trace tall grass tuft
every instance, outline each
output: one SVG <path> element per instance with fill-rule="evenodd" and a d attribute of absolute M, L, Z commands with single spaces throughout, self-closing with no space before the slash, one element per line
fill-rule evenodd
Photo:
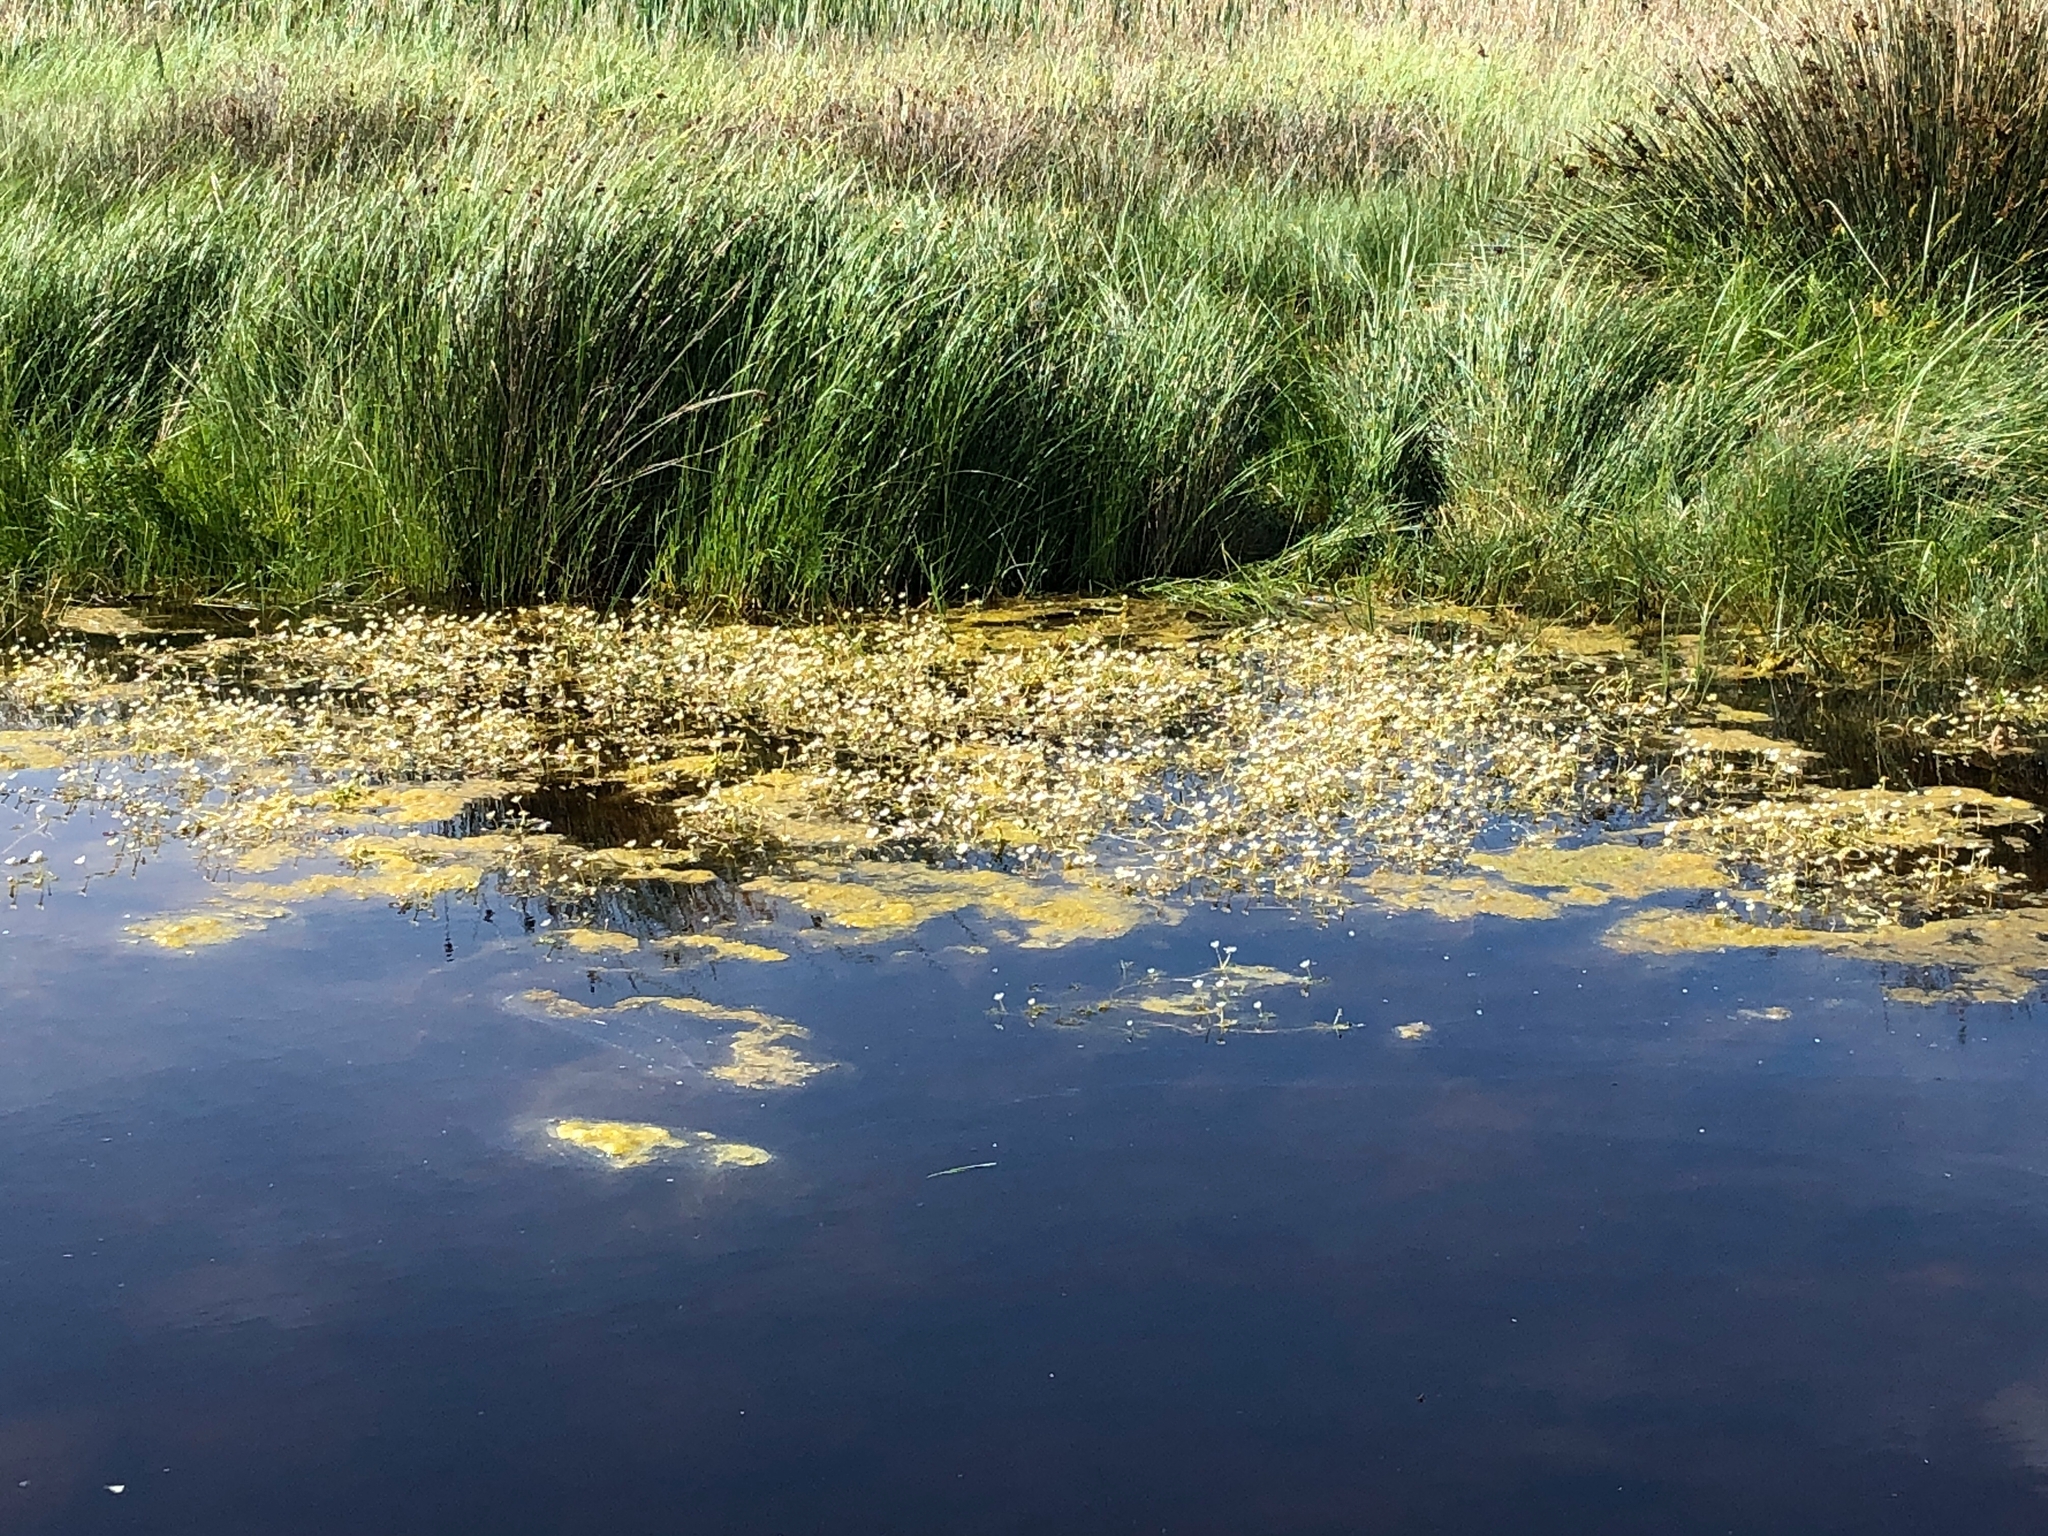
<path fill-rule="evenodd" d="M 1732 246 L 1793 261 L 1828 258 L 1852 263 L 1886 284 L 1921 283 L 1954 275 L 1994 277 L 2030 270 L 2048 248 L 2048 9 L 2036 0 L 1859 0 L 1855 5 L 1807 6 L 1732 60 L 1683 70 L 1652 110 L 1598 138 L 1593 158 L 1619 182 L 1625 206 L 1643 232 L 1661 243 Z"/>
<path fill-rule="evenodd" d="M 153 195 L 146 220 L 62 243 L 25 225 L 0 243 L 0 376 L 14 409 L 0 420 L 0 538 L 10 567 L 115 591 L 244 589 L 285 600 L 402 591 L 501 605 L 547 596 L 609 602 L 655 593 L 743 610 L 802 610 L 890 599 L 1118 585 L 1266 559 L 1334 503 L 1339 467 L 1316 339 L 1286 298 L 1309 290 L 1315 244 L 1297 237 L 1248 251 L 1230 214 L 1200 206 L 1107 229 L 1087 214 L 914 198 L 884 201 L 769 183 L 520 197 L 397 186 L 334 189 L 316 202 L 261 182 L 225 219 Z M 1252 270 L 1212 266 L 1221 249 L 1252 258 Z"/>

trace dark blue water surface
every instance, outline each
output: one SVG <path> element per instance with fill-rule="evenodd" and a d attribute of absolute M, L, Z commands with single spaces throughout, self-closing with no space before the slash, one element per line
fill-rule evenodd
<path fill-rule="evenodd" d="M 1601 947 L 1613 909 L 1540 924 L 1357 913 L 1333 923 L 1211 910 L 1114 942 L 973 954 L 974 924 L 946 918 L 909 941 L 809 945 L 784 965 L 589 970 L 541 952 L 508 907 L 459 900 L 428 916 L 339 901 L 231 945 L 182 956 L 122 940 L 122 914 L 191 902 L 204 885 L 174 861 L 0 921 L 0 1527 L 9 1532 L 911 1532 L 2041 1532 L 2048 1512 L 2048 1072 L 2032 1010 L 1893 1006 L 1873 968 L 1798 952 L 1648 960 Z M 844 1064 L 792 1092 L 743 1092 L 504 1005 L 536 984 L 602 1002 L 642 987 L 771 1010 L 809 1027 L 808 1055 Z M 1197 972 L 1215 939 L 1254 962 L 1327 974 L 1313 1005 L 1283 993 L 1282 1022 L 1342 1006 L 1356 1031 L 1228 1038 L 1025 1020 L 1016 999 L 1114 988 L 1123 963 Z M 621 1170 L 549 1145 L 543 1127 L 565 1115 L 703 1128 L 774 1152 L 767 1166 L 717 1170 L 673 1159 Z"/>

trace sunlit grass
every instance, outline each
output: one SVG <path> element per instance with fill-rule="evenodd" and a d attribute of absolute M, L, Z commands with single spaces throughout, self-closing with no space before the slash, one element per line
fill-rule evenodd
<path fill-rule="evenodd" d="M 1934 647 L 1962 665 L 2023 666 L 2048 652 L 2037 485 L 2048 450 L 2048 357 L 2024 286 L 1902 288 L 1730 216 L 1711 239 L 1646 248 L 1642 196 L 1622 206 L 1594 151 L 1653 115 L 1661 78 L 1768 45 L 1743 15 L 1707 6 L 1312 7 L 710 0 L 643 7 L 301 4 L 20 10 L 0 79 L 0 598 L 15 611 L 71 595 L 226 596 L 270 606 L 412 597 L 479 603 L 653 597 L 725 611 L 786 612 L 1222 576 L 1255 605 L 1304 583 L 1354 582 L 1665 628 Z"/>

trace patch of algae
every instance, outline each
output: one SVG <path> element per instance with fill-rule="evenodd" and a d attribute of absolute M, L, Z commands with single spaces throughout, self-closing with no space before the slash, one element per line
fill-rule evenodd
<path fill-rule="evenodd" d="M 652 996 L 631 998 L 617 1005 L 617 1011 L 656 1008 L 719 1021 L 741 1022 L 750 1026 L 734 1034 L 728 1042 L 728 1062 L 710 1069 L 710 1075 L 732 1085 L 751 1090 L 786 1089 L 800 1087 L 811 1078 L 832 1069 L 835 1064 L 810 1060 L 784 1041 L 810 1039 L 810 1032 L 790 1021 L 754 1009 L 716 1005 L 692 997 Z"/>
<path fill-rule="evenodd" d="M 153 637 L 172 632 L 142 610 L 106 605 L 74 605 L 63 608 L 54 621 L 57 628 L 104 638 L 128 640 Z"/>
<path fill-rule="evenodd" d="M 670 788 L 680 781 L 708 781 L 716 777 L 727 765 L 728 760 L 715 753 L 681 755 L 634 765 L 626 769 L 622 776 L 624 782 L 637 788 Z"/>
<path fill-rule="evenodd" d="M 2001 831 L 2039 827 L 2043 813 L 2029 802 L 1968 788 L 1946 786 L 1912 791 L 1878 789 L 1817 791 L 1789 797 L 1775 797 L 1672 824 L 1671 838 L 1756 872 L 1755 900 L 1775 910 L 1865 925 L 1895 923 L 1913 914 L 1938 916 L 1981 905 L 2024 882 L 1992 863 L 1993 837 Z"/>
<path fill-rule="evenodd" d="M 1520 889 L 1505 881 L 1487 876 L 1430 875 L 1381 870 L 1356 883 L 1360 894 L 1371 904 L 1400 911 L 1423 912 L 1453 920 L 1489 915 L 1530 921 L 1558 917 L 1570 903 L 1557 895 Z"/>
<path fill-rule="evenodd" d="M 1653 846 L 1634 841 L 1592 842 L 1569 848 L 1533 840 L 1507 852 L 1475 854 L 1470 862 L 1514 885 L 1576 892 L 1595 891 L 1602 900 L 1637 898 L 1677 890 L 1713 888 L 1725 878 L 1716 860 L 1692 850 L 1666 845 Z"/>
<path fill-rule="evenodd" d="M 600 1016 L 606 1011 L 563 996 L 549 989 L 535 988 L 519 994 L 517 1000 L 552 1018 L 579 1018 Z"/>
<path fill-rule="evenodd" d="M 640 947 L 641 941 L 633 935 L 579 927 L 559 930 L 552 937 L 551 942 L 585 955 L 615 955 L 636 952 Z"/>
<path fill-rule="evenodd" d="M 375 785 L 352 779 L 301 792 L 287 775 L 250 775 L 238 780 L 240 796 L 206 815 L 203 836 L 215 864 L 245 874 L 266 874 L 310 857 L 335 855 L 356 869 L 374 873 L 443 865 L 469 865 L 483 872 L 500 867 L 509 851 L 550 840 L 499 832 L 457 838 L 415 829 L 452 821 L 471 805 L 515 793 L 528 786 L 501 780 L 464 780 L 405 785 Z"/>
<path fill-rule="evenodd" d="M 773 1160 L 773 1154 L 757 1146 L 739 1142 L 711 1139 L 700 1144 L 697 1150 L 707 1154 L 715 1167 L 726 1168 L 755 1167 L 764 1165 Z"/>
<path fill-rule="evenodd" d="M 1765 736 L 1736 725 L 1719 725 L 1710 727 L 1689 727 L 1677 732 L 1681 749 L 1693 752 L 1749 755 L 1792 762 L 1815 758 L 1818 754 L 1785 740 Z"/>
<path fill-rule="evenodd" d="M 1060 1007 L 1031 998 L 1026 1001 L 1026 1017 L 1035 1020 L 1051 1012 L 1060 1024 L 1078 1024 L 1089 1018 L 1122 1018 L 1126 1029 L 1136 1029 L 1140 1017 L 1183 1033 L 1208 1035 L 1237 1030 L 1264 1032 L 1337 1027 L 1335 1019 L 1324 1024 L 1281 1021 L 1279 1009 L 1291 1007 L 1288 1000 L 1274 995 L 1284 991 L 1305 1000 L 1325 982 L 1305 966 L 1296 972 L 1258 964 L 1240 964 L 1226 953 L 1218 964 L 1194 976 L 1174 976 L 1152 969 L 1131 977 L 1099 1000 Z"/>
<path fill-rule="evenodd" d="M 556 1018 L 586 1018 L 612 1016 L 647 1009 L 658 1009 L 721 1022 L 733 1022 L 759 1026 L 780 1025 L 787 1022 L 761 1010 L 716 1004 L 688 996 L 644 995 L 629 997 L 607 1007 L 595 1007 L 544 988 L 534 988 L 517 995 L 517 1001 Z"/>
<path fill-rule="evenodd" d="M 591 851 L 587 856 L 593 873 L 605 878 L 627 882 L 660 881 L 680 885 L 710 884 L 718 878 L 714 871 L 691 864 L 689 853 L 679 850 L 632 847 L 608 847 Z"/>
<path fill-rule="evenodd" d="M 650 1162 L 660 1151 L 686 1147 L 690 1143 L 665 1127 L 645 1123 L 568 1119 L 555 1122 L 550 1126 L 550 1134 L 559 1140 L 606 1158 L 616 1167 L 634 1167 Z"/>
<path fill-rule="evenodd" d="M 1846 925 L 1820 928 L 1746 919 L 1723 900 L 1716 911 L 1654 909 L 1631 913 L 1609 929 L 1605 943 L 1628 954 L 1670 954 L 1740 948 L 1801 948 L 1904 967 L 1913 979 L 1888 984 L 1887 994 L 1899 1001 L 2020 1001 L 2034 994 L 2048 977 L 2048 907 L 2027 906 L 1940 916 L 1941 904 L 1996 895 L 2013 878 L 1984 862 L 1989 836 L 2001 828 L 2039 825 L 2042 812 L 2029 802 L 1968 788 L 1821 790 L 1671 823 L 1661 845 L 1609 840 L 1566 849 L 1539 840 L 1505 853 L 1473 855 L 1479 875 L 1429 876 L 1382 872 L 1357 883 L 1369 898 L 1383 905 L 1453 917 L 1492 915 L 1539 920 L 1561 916 L 1567 909 L 1687 891 L 1732 891 L 1727 860 L 1763 868 L 1765 884 L 1732 893 L 1752 897 L 1749 906 L 1808 914 L 1816 897 L 1835 904 Z M 1897 920 L 1900 903 L 1915 896 L 1938 915 L 1916 925 Z"/>
<path fill-rule="evenodd" d="M 2009 998 L 2031 990 L 2033 932 L 2048 927 L 2048 913 L 2032 908 L 1980 913 L 1958 928 L 1955 908 L 1984 905 L 2014 884 L 2016 877 L 1989 864 L 1990 837 L 2001 828 L 2039 825 L 2042 812 L 2027 802 L 1966 787 L 1919 790 L 1811 790 L 1667 823 L 1660 844 L 1613 838 L 1569 848 L 1536 839 L 1508 852 L 1470 855 L 1476 874 L 1434 875 L 1381 871 L 1355 883 L 1363 896 L 1379 905 L 1455 918 L 1485 915 L 1544 921 L 1576 908 L 1685 892 L 1717 892 L 1723 897 L 1715 914 L 1652 912 L 1635 915 L 1617 929 L 1616 944 L 1634 948 L 1804 945 L 1945 970 L 1959 977 L 1949 995 Z M 1829 920 L 1829 927 L 1746 922 L 1730 908 L 1737 897 L 1750 909 Z M 1936 919 L 1914 928 L 1901 920 L 1915 911 Z M 1741 884 L 1736 869 L 1761 872 Z"/>
<path fill-rule="evenodd" d="M 1718 888 L 1727 881 L 1719 862 L 1707 855 L 1668 843 L 1651 846 L 1632 841 L 1597 842 L 1569 848 L 1534 840 L 1507 852 L 1476 854 L 1468 860 L 1482 872 L 1474 875 L 1423 875 L 1381 870 L 1357 883 L 1367 898 L 1379 905 L 1455 918 L 1487 915 L 1529 920 L 1560 917 L 1566 910 L 1667 893 Z"/>
<path fill-rule="evenodd" d="M 175 948 L 224 943 L 257 931 L 268 921 L 286 916 L 304 904 L 335 898 L 361 901 L 379 899 L 403 906 L 422 906 L 444 895 L 469 893 L 505 864 L 512 840 L 496 836 L 456 839 L 421 834 L 354 837 L 309 848 L 287 841 L 255 845 L 232 865 L 236 873 L 256 877 L 276 874 L 313 856 L 332 856 L 339 865 L 281 880 L 254 878 L 244 887 L 248 899 L 215 911 L 134 924 L 130 931 Z M 264 903 L 262 920 L 250 919 L 251 903 Z M 182 936 L 174 942 L 158 936 L 158 929 Z"/>
<path fill-rule="evenodd" d="M 500 799 L 531 790 L 532 786 L 524 782 L 496 780 L 459 780 L 406 785 L 389 785 L 366 788 L 357 796 L 348 798 L 346 803 L 382 821 L 408 825 L 421 825 L 455 820 L 470 806 L 481 801 Z"/>
<path fill-rule="evenodd" d="M 837 869 L 818 864 L 800 866 L 795 877 L 764 877 L 747 883 L 746 891 L 785 899 L 836 926 L 880 937 L 905 935 L 931 919 L 973 910 L 987 918 L 999 936 L 1027 948 L 1053 948 L 1080 941 L 1121 938 L 1147 920 L 1164 917 L 1117 893 L 1065 879 L 1036 880 L 989 870 L 946 870 L 908 863 L 863 862 Z"/>
<path fill-rule="evenodd" d="M 330 897 L 364 900 L 378 898 L 406 904 L 424 904 L 442 895 L 471 892 L 488 876 L 503 866 L 512 841 L 495 835 L 460 839 L 414 834 L 402 837 L 354 837 L 321 850 L 337 857 L 342 868 L 305 875 L 290 881 L 252 885 L 251 889 L 283 901 L 307 901 Z M 251 857 L 238 866 L 244 873 L 259 873 L 272 866 L 284 844 L 253 849 Z"/>
<path fill-rule="evenodd" d="M 717 1168 L 759 1167 L 773 1160 L 773 1154 L 757 1146 L 718 1138 L 708 1131 L 676 1132 L 659 1125 L 632 1122 L 567 1119 L 551 1122 L 548 1133 L 555 1139 L 603 1158 L 616 1168 L 630 1168 L 647 1164 L 666 1151 L 681 1151 L 701 1155 Z"/>
<path fill-rule="evenodd" d="M 793 1089 L 801 1086 L 811 1078 L 830 1070 L 834 1064 L 811 1061 L 783 1041 L 809 1039 L 809 1031 L 787 1021 L 771 1020 L 735 1034 L 729 1042 L 730 1059 L 723 1065 L 710 1069 L 710 1075 L 739 1088 L 750 1090 Z"/>
<path fill-rule="evenodd" d="M 1545 626 L 1534 635 L 1534 643 L 1539 647 L 1564 655 L 1583 657 L 1625 657 L 1635 654 L 1637 647 L 1630 637 L 1611 626 L 1593 624 L 1568 626 Z"/>
<path fill-rule="evenodd" d="M 214 909 L 163 915 L 129 924 L 126 930 L 132 936 L 167 949 L 186 951 L 221 945 L 263 930 L 272 922 L 290 916 L 286 910 L 246 905 L 223 905 Z"/>
<path fill-rule="evenodd" d="M 305 904 L 331 898 L 359 900 L 380 899 L 404 906 L 423 905 L 442 895 L 471 892 L 488 876 L 504 866 L 511 840 L 493 835 L 460 840 L 412 833 L 406 836 L 357 837 L 310 847 L 291 840 L 254 845 L 230 866 L 238 874 L 257 877 L 274 874 L 316 855 L 336 856 L 340 868 L 310 872 L 287 880 L 250 879 L 242 898 L 218 901 L 198 911 L 160 915 L 128 925 L 127 933 L 162 947 L 181 950 L 218 946 L 263 930 L 272 922 L 290 917 Z"/>
<path fill-rule="evenodd" d="M 1872 929 L 1832 931 L 1768 926 L 1742 921 L 1722 912 L 1648 911 L 1631 914 L 1609 930 L 1603 942 L 1622 953 L 1663 955 L 1708 952 L 1734 948 L 1800 948 L 1906 967 L 1913 978 L 1886 985 L 1886 995 L 1900 1002 L 2020 1002 L 2031 996 L 2048 976 L 2048 909 L 2025 908 L 1947 919 L 1910 927 L 1889 925 Z"/>
<path fill-rule="evenodd" d="M 1291 972 L 1275 967 L 1234 961 L 1226 966 L 1220 966 L 1212 972 L 1217 985 L 1236 992 L 1247 992 L 1281 986 L 1301 987 L 1309 984 L 1309 976 L 1300 972 Z"/>
<path fill-rule="evenodd" d="M 1217 1013 L 1217 1001 L 1207 994 L 1190 992 L 1180 994 L 1141 997 L 1134 1006 L 1142 1012 L 1173 1017 L 1208 1017 Z"/>
<path fill-rule="evenodd" d="M 751 1091 L 794 1089 L 838 1065 L 809 1059 L 787 1042 L 810 1039 L 809 1031 L 788 1020 L 756 1009 L 722 1005 L 687 996 L 644 995 L 625 999 L 607 1008 L 594 1007 L 546 989 L 531 989 L 514 1001 L 547 1017 L 566 1020 L 601 1019 L 646 1010 L 673 1012 L 715 1023 L 746 1025 L 726 1040 L 727 1061 L 708 1070 L 711 1078 Z"/>
<path fill-rule="evenodd" d="M 737 960 L 762 963 L 780 962 L 790 958 L 786 951 L 768 946 L 706 934 L 686 934 L 666 937 L 660 942 L 664 948 L 674 950 L 696 950 L 704 953 L 712 960 Z"/>
<path fill-rule="evenodd" d="M 18 730 L 0 731 L 0 771 L 33 771 L 60 768 L 67 762 L 67 755 L 56 743 L 53 733 Z"/>
<path fill-rule="evenodd" d="M 2040 824 L 2043 812 L 2031 802 L 1970 787 L 1940 786 L 1913 790 L 1868 789 L 1819 791 L 1797 799 L 1769 800 L 1725 812 L 1726 823 L 1743 821 L 1781 829 L 1788 842 L 1840 844 L 1847 838 L 1869 848 L 1886 847 L 1910 851 L 1939 846 L 1960 846 L 1995 828 Z M 1723 822 L 1701 822 L 1697 826 L 1720 826 Z"/>
<path fill-rule="evenodd" d="M 680 996 L 646 995 L 626 999 L 615 1005 L 615 1011 L 631 1011 L 650 1007 L 714 1020 L 738 1022 L 761 1026 L 777 1026 L 786 1021 L 756 1009 L 715 1004 L 694 997 Z"/>
<path fill-rule="evenodd" d="M 753 839 L 800 851 L 866 847 L 877 835 L 873 827 L 834 815 L 821 805 L 815 777 L 785 768 L 762 772 L 735 784 L 717 786 L 706 798 L 722 812 L 744 820 Z"/>
<path fill-rule="evenodd" d="M 706 1130 L 685 1130 L 681 1134 L 661 1124 L 645 1124 L 631 1120 L 555 1120 L 546 1130 L 553 1139 L 589 1153 L 594 1153 L 615 1167 L 638 1167 L 669 1151 L 683 1151 L 704 1158 L 715 1167 L 756 1167 L 774 1161 L 774 1152 L 739 1141 L 725 1141 Z"/>

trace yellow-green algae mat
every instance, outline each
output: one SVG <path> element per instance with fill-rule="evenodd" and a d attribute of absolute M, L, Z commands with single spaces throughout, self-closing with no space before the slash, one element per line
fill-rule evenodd
<path fill-rule="evenodd" d="M 185 841 L 221 886 L 204 907 L 137 920 L 134 939 L 182 951 L 229 941 L 344 898 L 416 906 L 494 882 L 569 905 L 634 882 L 741 886 L 749 908 L 803 911 L 814 927 L 644 936 L 571 925 L 539 936 L 559 952 L 598 964 L 630 957 L 646 939 L 685 959 L 773 963 L 799 943 L 899 936 L 943 914 L 971 914 L 996 941 L 1041 948 L 1117 937 L 1201 898 L 1386 906 L 1538 920 L 1588 906 L 1666 896 L 1682 905 L 1626 915 L 1608 940 L 1627 949 L 1790 943 L 1941 969 L 1957 996 L 2016 997 L 2034 987 L 2045 918 L 1992 857 L 1998 842 L 2039 821 L 2031 804 L 1969 791 L 1825 791 L 1808 783 L 1812 754 L 1756 731 L 1758 717 L 1670 698 L 1610 631 L 1441 642 L 1344 613 L 1223 628 L 1155 603 L 1013 606 L 806 628 L 702 624 L 651 610 L 612 617 L 566 606 L 471 617 L 402 612 L 352 624 L 313 622 L 175 649 L 52 647 L 12 656 L 0 684 L 0 771 L 56 776 L 39 806 L 106 808 L 117 830 L 89 881 L 135 865 L 166 839 Z M 537 784 L 598 783 L 660 809 L 662 835 L 586 847 L 517 810 Z M 71 876 L 10 852 L 11 895 Z M 1996 709 L 1967 692 L 1957 716 L 1987 720 Z M 1496 852 L 1475 851 L 1506 831 L 1525 840 Z"/>
<path fill-rule="evenodd" d="M 670 1152 L 690 1153 L 706 1160 L 714 1167 L 756 1167 L 772 1161 L 772 1153 L 748 1144 L 722 1140 L 705 1131 L 676 1131 L 654 1124 L 570 1118 L 551 1122 L 548 1133 L 561 1144 L 590 1154 L 616 1168 L 638 1167 Z"/>
<path fill-rule="evenodd" d="M 695 1022 L 722 1031 L 732 1023 L 744 1026 L 720 1037 L 719 1048 L 725 1059 L 705 1073 L 711 1079 L 749 1092 L 797 1088 L 837 1065 L 804 1057 L 799 1043 L 810 1039 L 810 1031 L 790 1021 L 753 1008 L 721 1006 L 691 996 L 634 995 L 608 1007 L 594 1007 L 545 988 L 534 988 L 509 1001 L 513 1007 L 550 1019 L 600 1021 L 623 1018 L 647 1010 L 685 1017 L 683 1022 Z"/>

